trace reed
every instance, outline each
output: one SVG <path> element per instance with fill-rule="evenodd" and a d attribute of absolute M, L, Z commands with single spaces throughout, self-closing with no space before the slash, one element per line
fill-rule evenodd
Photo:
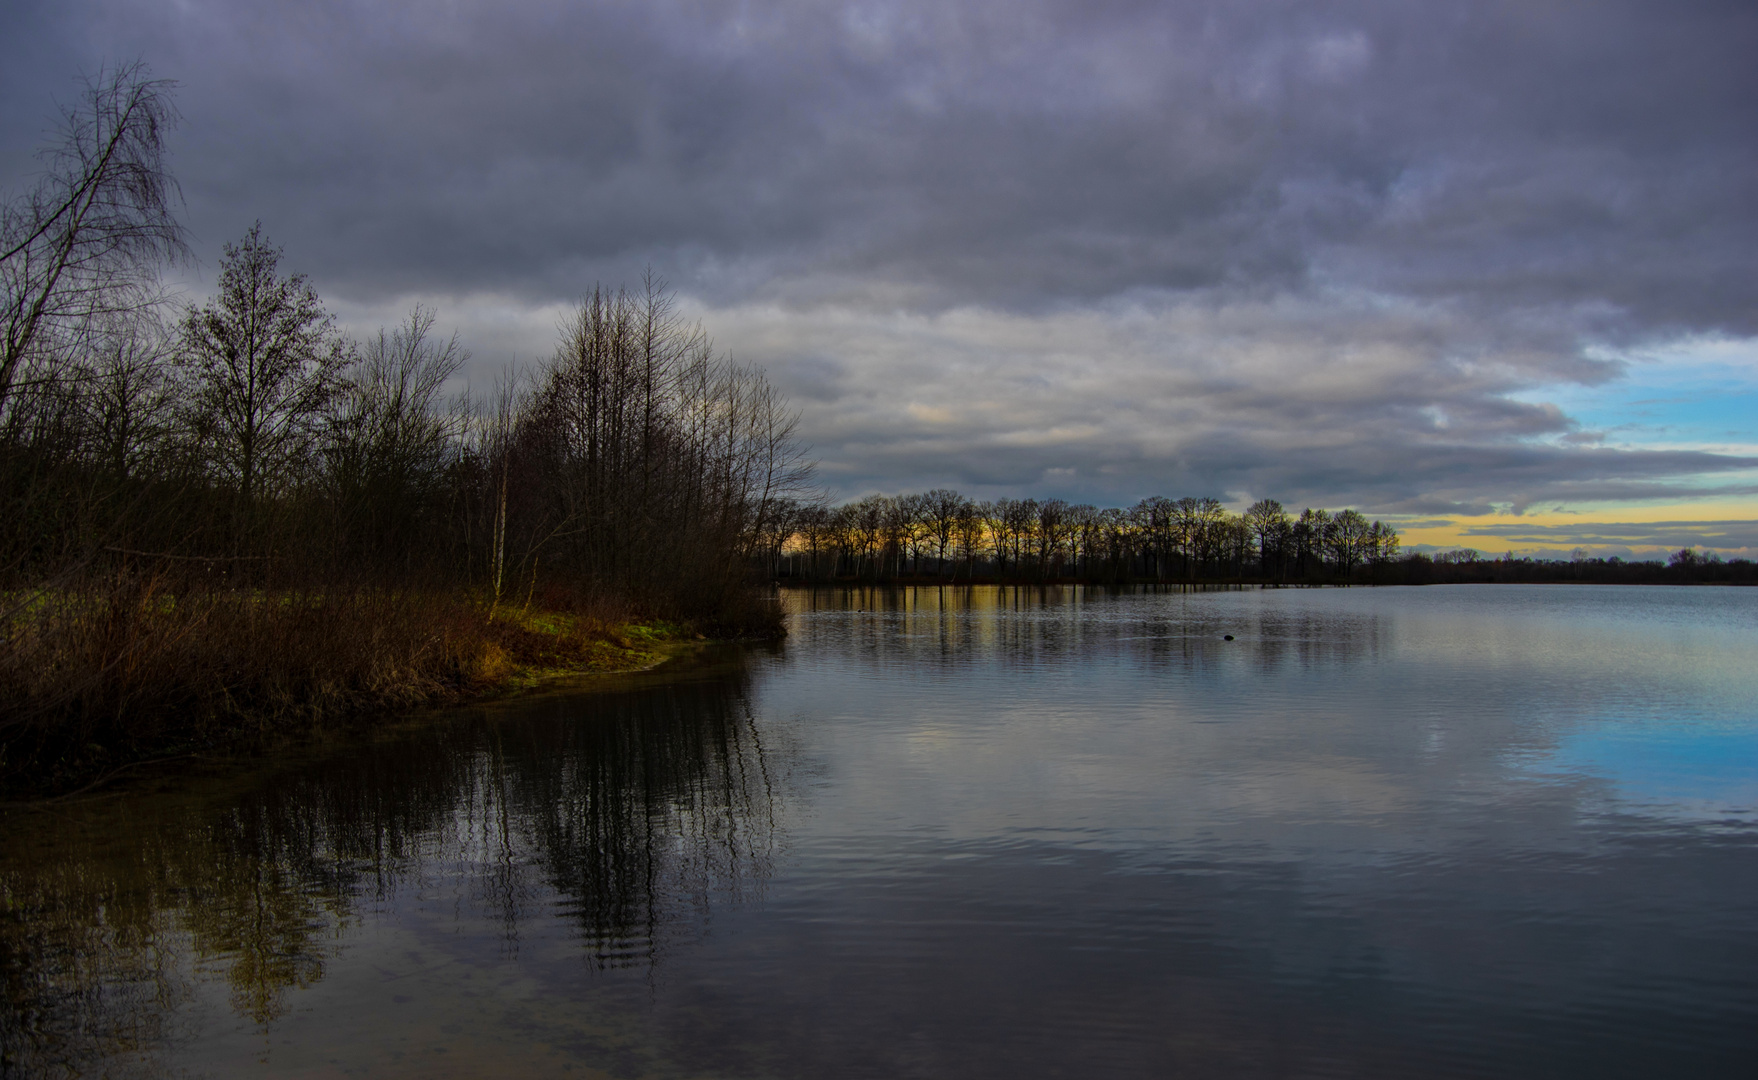
<path fill-rule="evenodd" d="M 305 731 L 323 723 L 385 715 L 415 707 L 515 689 L 552 675 L 644 667 L 662 658 L 670 644 L 696 636 L 689 624 L 637 622 L 633 609 L 613 600 L 570 597 L 561 610 L 546 596 L 512 608 L 466 590 L 418 591 L 369 586 L 312 590 L 225 589 L 204 586 L 199 575 L 160 568 L 7 595 L 0 658 L 0 787 L 15 796 L 67 790 L 122 767 L 158 757 L 197 754 Z"/>

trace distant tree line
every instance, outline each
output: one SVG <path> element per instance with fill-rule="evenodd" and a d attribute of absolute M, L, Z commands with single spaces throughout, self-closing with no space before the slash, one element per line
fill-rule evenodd
<path fill-rule="evenodd" d="M 1398 562 L 1387 579 L 1400 584 L 1527 583 L 1668 584 L 1758 584 L 1758 565 L 1747 559 L 1723 559 L 1713 551 L 1701 552 L 1694 548 L 1681 548 L 1662 560 L 1627 560 L 1617 556 L 1595 557 L 1582 547 L 1560 558 L 1521 557 L 1509 552 L 1499 557 L 1463 548 L 1432 554 L 1408 554 Z"/>
<path fill-rule="evenodd" d="M 974 500 L 947 488 L 924 493 L 868 497 L 838 506 L 791 502 L 776 514 L 765 535 L 766 570 L 777 579 L 823 581 L 841 578 L 873 580 L 1081 580 L 1097 582 L 1260 580 L 1314 582 L 1370 580 L 1399 558 L 1397 530 L 1350 508 L 1334 512 L 1309 508 L 1294 516 L 1274 499 L 1262 499 L 1240 514 L 1230 512 L 1216 498 L 1146 498 L 1127 508 L 1105 508 L 1053 499 Z"/>
<path fill-rule="evenodd" d="M 1560 559 L 1490 555 L 1463 548 L 1433 554 L 1403 551 L 1397 529 L 1354 510 L 1304 509 L 1296 516 L 1275 499 L 1260 499 L 1241 513 L 1229 512 L 1216 498 L 1146 498 L 1128 507 L 1103 508 L 1055 499 L 973 499 L 947 488 L 917 494 L 875 495 L 834 506 L 790 499 L 773 508 L 759 546 L 763 572 L 776 581 L 991 582 L 1358 584 L 1416 584 L 1518 582 L 1680 583 L 1758 583 L 1753 562 L 1685 548 L 1662 562 L 1594 556 L 1581 547 Z"/>

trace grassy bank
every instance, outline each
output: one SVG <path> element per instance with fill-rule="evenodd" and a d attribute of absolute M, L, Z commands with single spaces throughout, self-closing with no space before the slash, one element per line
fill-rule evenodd
<path fill-rule="evenodd" d="M 92 587 L 6 596 L 5 647 L 0 653 L 0 802 L 69 792 L 145 761 L 262 747 L 331 724 L 354 723 L 409 709 L 513 692 L 559 676 L 633 670 L 651 666 L 702 639 L 695 625 L 646 618 L 636 609 L 614 603 L 576 604 L 565 610 L 493 605 L 479 595 L 370 589 L 316 593 L 181 589 L 174 593 L 149 577 Z"/>

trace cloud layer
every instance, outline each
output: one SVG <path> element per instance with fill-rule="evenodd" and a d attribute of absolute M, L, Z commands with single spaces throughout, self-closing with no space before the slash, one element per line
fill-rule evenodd
<path fill-rule="evenodd" d="M 1502 521 L 1472 525 L 1460 530 L 1468 542 L 1495 553 L 1503 549 L 1538 550 L 1584 547 L 1597 554 L 1649 558 L 1662 557 L 1683 548 L 1700 548 L 1747 559 L 1758 557 L 1758 520 L 1696 520 L 1637 523 L 1592 523 L 1555 525 Z"/>
<path fill-rule="evenodd" d="M 797 402 L 833 486 L 845 493 L 937 483 L 1118 501 L 1153 492 L 1261 495 L 1411 514 L 1750 491 L 1754 459 L 1605 443 L 1544 400 L 1544 388 L 1618 381 L 1624 354 L 1684 339 L 1758 337 L 1758 9 L 1746 2 L 1410 4 L 1402 0 L 1010 3 L 258 3 L 76 1 L 9 7 L 1 47 L 0 173 L 13 186 L 70 72 L 137 55 L 182 84 L 176 163 L 198 239 L 210 254 L 258 217 L 340 310 L 364 327 L 423 297 L 453 314 L 483 363 L 541 351 L 558 309 L 595 280 L 631 280 L 650 264 L 670 279 L 723 345 L 770 371 Z"/>

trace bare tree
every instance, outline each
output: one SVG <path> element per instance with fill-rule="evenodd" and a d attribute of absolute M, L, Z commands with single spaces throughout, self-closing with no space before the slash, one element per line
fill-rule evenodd
<path fill-rule="evenodd" d="M 1328 512 L 1322 509 L 1306 508 L 1291 528 L 1292 544 L 1298 571 L 1303 577 L 1315 569 L 1322 569 L 1325 552 L 1325 539 L 1331 524 L 1331 518 Z"/>
<path fill-rule="evenodd" d="M 1134 528 L 1131 513 L 1121 508 L 1107 508 L 1099 512 L 1099 521 L 1106 560 L 1110 565 L 1109 576 L 1116 580 L 1124 579 L 1130 574 L 1132 554 L 1135 546 Z"/>
<path fill-rule="evenodd" d="M 987 534 L 996 572 L 1005 576 L 1011 564 L 1010 521 L 1015 515 L 1013 500 L 1004 497 L 993 501 L 985 501 L 981 506 L 980 515 Z"/>
<path fill-rule="evenodd" d="M 119 481 L 134 479 L 148 466 L 155 466 L 162 475 L 175 430 L 176 386 L 173 376 L 173 343 L 171 331 L 151 312 L 126 314 L 112 320 L 92 339 L 92 352 L 80 377 L 86 392 L 81 396 L 86 412 L 88 454 L 93 463 Z"/>
<path fill-rule="evenodd" d="M 939 488 L 925 493 L 921 498 L 928 533 L 936 543 L 936 574 L 943 574 L 946 552 L 951 543 L 957 524 L 959 513 L 966 500 L 958 493 L 949 489 Z"/>
<path fill-rule="evenodd" d="M 981 549 L 984 523 L 988 516 L 988 504 L 962 498 L 956 512 L 955 533 L 959 552 L 966 565 L 967 578 L 974 575 L 976 560 Z"/>
<path fill-rule="evenodd" d="M 46 171 L 34 189 L 0 208 L 0 411 L 6 407 L 26 359 L 49 338 L 82 337 L 97 316 L 138 308 L 157 299 L 157 271 L 163 260 L 187 255 L 183 231 L 173 212 L 179 190 L 164 161 L 164 137 L 176 119 L 168 81 L 151 79 L 146 66 L 136 63 L 105 70 L 87 82 L 80 104 L 63 110 L 59 142 L 42 153 Z"/>
<path fill-rule="evenodd" d="M 1036 499 L 1019 500 L 1007 499 L 998 500 L 996 505 L 1008 547 L 1008 556 L 1016 572 L 1024 572 L 1026 559 L 1036 535 L 1039 505 Z"/>
<path fill-rule="evenodd" d="M 1346 579 L 1368 555 L 1368 545 L 1372 528 L 1368 520 L 1358 510 L 1346 509 L 1333 516 L 1325 536 L 1325 542 L 1339 570 Z"/>
<path fill-rule="evenodd" d="M 871 495 L 853 504 L 849 521 L 857 563 L 855 572 L 859 573 L 860 560 L 866 560 L 873 568 L 875 578 L 881 572 L 875 557 L 884 530 L 886 502 L 883 496 Z"/>
<path fill-rule="evenodd" d="M 312 449 L 324 411 L 340 388 L 353 353 L 304 275 L 279 276 L 280 250 L 267 244 L 257 223 L 239 244 L 225 246 L 217 296 L 203 307 L 188 309 L 182 328 L 183 358 L 192 382 L 198 426 L 205 432 L 218 478 L 237 494 L 246 512 L 257 499 L 283 485 Z"/>
<path fill-rule="evenodd" d="M 797 438 L 799 411 L 792 409 L 759 370 L 747 369 L 746 406 L 738 450 L 744 474 L 740 497 L 752 518 L 748 526 L 756 535 L 775 530 L 781 522 L 791 522 L 798 513 L 798 500 L 808 494 L 816 463 L 808 458 L 805 446 Z"/>
<path fill-rule="evenodd" d="M 832 510 L 830 517 L 830 529 L 832 540 L 838 551 L 838 561 L 833 567 L 833 574 L 845 572 L 859 576 L 863 549 L 862 531 L 859 521 L 861 514 L 860 503 L 846 503 Z"/>
<path fill-rule="evenodd" d="M 1400 538 L 1395 529 L 1375 519 L 1370 528 L 1367 540 L 1367 559 L 1376 570 L 1397 558 L 1400 547 Z"/>
<path fill-rule="evenodd" d="M 1053 576 L 1063 547 L 1069 538 L 1068 505 L 1064 500 L 1053 498 L 1043 502 L 1036 507 L 1036 517 L 1039 573 L 1044 576 Z"/>
<path fill-rule="evenodd" d="M 337 536 L 358 555 L 366 544 L 406 555 L 416 547 L 414 533 L 423 510 L 432 506 L 459 442 L 461 417 L 442 408 L 442 388 L 469 357 L 455 337 L 441 341 L 432 336 L 435 312 L 417 305 L 404 325 L 366 340 L 358 364 L 330 402 L 322 447 L 324 488 L 337 515 Z"/>
<path fill-rule="evenodd" d="M 1286 511 L 1278 501 L 1273 499 L 1260 499 L 1245 511 L 1244 519 L 1254 535 L 1260 559 L 1260 572 L 1269 576 L 1272 559 L 1280 561 L 1282 545 L 1291 527 L 1291 521 Z"/>
<path fill-rule="evenodd" d="M 906 564 L 913 552 L 919 570 L 920 543 L 928 528 L 922 496 L 909 494 L 886 497 L 885 523 L 886 543 L 888 549 L 895 550 L 894 574 L 900 576 L 906 572 Z"/>
<path fill-rule="evenodd" d="M 1192 501 L 1193 510 L 1188 537 L 1188 543 L 1199 567 L 1207 563 L 1215 563 L 1223 559 L 1227 541 L 1227 512 L 1219 500 L 1212 497 L 1205 497 Z"/>

